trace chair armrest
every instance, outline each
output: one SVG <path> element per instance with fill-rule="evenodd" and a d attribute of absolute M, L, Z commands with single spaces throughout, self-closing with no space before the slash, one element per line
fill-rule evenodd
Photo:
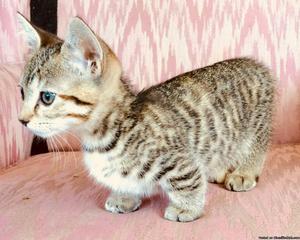
<path fill-rule="evenodd" d="M 19 162 L 25 160 L 30 155 L 30 151 L 33 137 L 31 133 L 20 124 L 18 120 L 18 115 L 20 107 L 21 99 L 18 87 L 18 83 L 20 78 L 23 65 L 21 64 L 2 64 L 0 67 L 0 132 L 1 136 L 0 141 L 0 168 L 6 168 L 10 166 L 15 165 Z"/>

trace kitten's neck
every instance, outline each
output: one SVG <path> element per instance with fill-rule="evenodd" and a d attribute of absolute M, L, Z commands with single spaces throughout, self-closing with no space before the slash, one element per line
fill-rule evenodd
<path fill-rule="evenodd" d="M 131 110 L 131 104 L 136 98 L 129 88 L 123 81 L 119 75 L 117 79 L 110 79 L 111 81 L 104 92 L 99 93 L 99 100 L 97 105 L 91 114 L 90 119 L 83 127 L 80 135 L 81 135 L 84 146 L 97 147 L 104 147 L 110 143 L 117 133 L 119 135 L 120 127 L 120 123 L 124 122 Z"/>
<path fill-rule="evenodd" d="M 91 146 L 104 146 L 111 141 L 118 132 L 120 127 L 120 123 L 124 122 L 127 116 L 130 111 L 132 102 L 134 101 L 136 97 L 130 90 L 121 78 L 122 72 L 121 66 L 118 60 L 112 52 L 108 53 L 102 65 L 103 69 L 101 76 L 101 92 L 100 89 L 97 99 L 97 103 L 95 107 L 92 111 L 89 120 L 84 124 L 80 134 L 84 145 Z"/>

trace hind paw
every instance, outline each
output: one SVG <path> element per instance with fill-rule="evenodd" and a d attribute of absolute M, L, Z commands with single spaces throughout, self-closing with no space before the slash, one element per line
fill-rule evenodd
<path fill-rule="evenodd" d="M 233 191 L 248 191 L 252 189 L 256 186 L 256 182 L 255 178 L 250 177 L 245 175 L 236 174 L 232 173 L 234 174 L 228 174 L 226 177 L 225 182 L 225 186 L 228 190 Z"/>

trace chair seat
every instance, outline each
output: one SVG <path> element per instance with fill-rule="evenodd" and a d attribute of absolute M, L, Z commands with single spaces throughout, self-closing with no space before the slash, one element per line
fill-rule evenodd
<path fill-rule="evenodd" d="M 0 172 L 0 239 L 68 239 L 72 240 L 97 239 L 147 239 L 151 240 L 160 239 L 256 239 L 260 236 L 300 236 L 300 145 L 278 145 L 270 149 L 263 173 L 256 188 L 252 191 L 239 193 L 227 191 L 221 185 L 209 184 L 204 216 L 196 221 L 188 223 L 179 223 L 168 221 L 163 218 L 163 212 L 167 204 L 167 197 L 162 194 L 144 200 L 140 210 L 127 214 L 113 214 L 104 210 L 104 204 L 109 192 L 94 182 L 88 175 L 81 160 L 81 153 L 77 152 L 57 153 L 49 153 L 35 156 L 10 169 Z"/>

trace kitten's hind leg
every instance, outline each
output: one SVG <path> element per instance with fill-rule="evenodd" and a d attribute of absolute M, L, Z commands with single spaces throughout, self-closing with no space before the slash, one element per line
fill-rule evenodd
<path fill-rule="evenodd" d="M 256 186 L 257 183 L 262 170 L 266 154 L 264 153 L 257 153 L 246 161 L 242 165 L 237 167 L 233 172 L 226 175 L 225 182 L 225 186 L 228 190 L 235 191 L 248 191 L 252 189 Z"/>
<path fill-rule="evenodd" d="M 207 181 L 205 174 L 200 173 L 197 168 L 193 175 L 190 179 L 184 179 L 187 174 L 170 178 L 165 181 L 165 184 L 162 184 L 162 188 L 165 190 L 169 197 L 170 201 L 168 206 L 165 211 L 164 217 L 169 220 L 173 221 L 186 222 L 192 221 L 198 218 L 202 215 L 204 206 Z"/>
<path fill-rule="evenodd" d="M 141 199 L 135 196 L 128 195 L 116 193 L 112 193 L 108 198 L 106 201 L 105 205 L 105 209 L 108 211 L 115 213 L 127 213 L 135 211 L 140 207 L 142 201 L 141 200 Z"/>

